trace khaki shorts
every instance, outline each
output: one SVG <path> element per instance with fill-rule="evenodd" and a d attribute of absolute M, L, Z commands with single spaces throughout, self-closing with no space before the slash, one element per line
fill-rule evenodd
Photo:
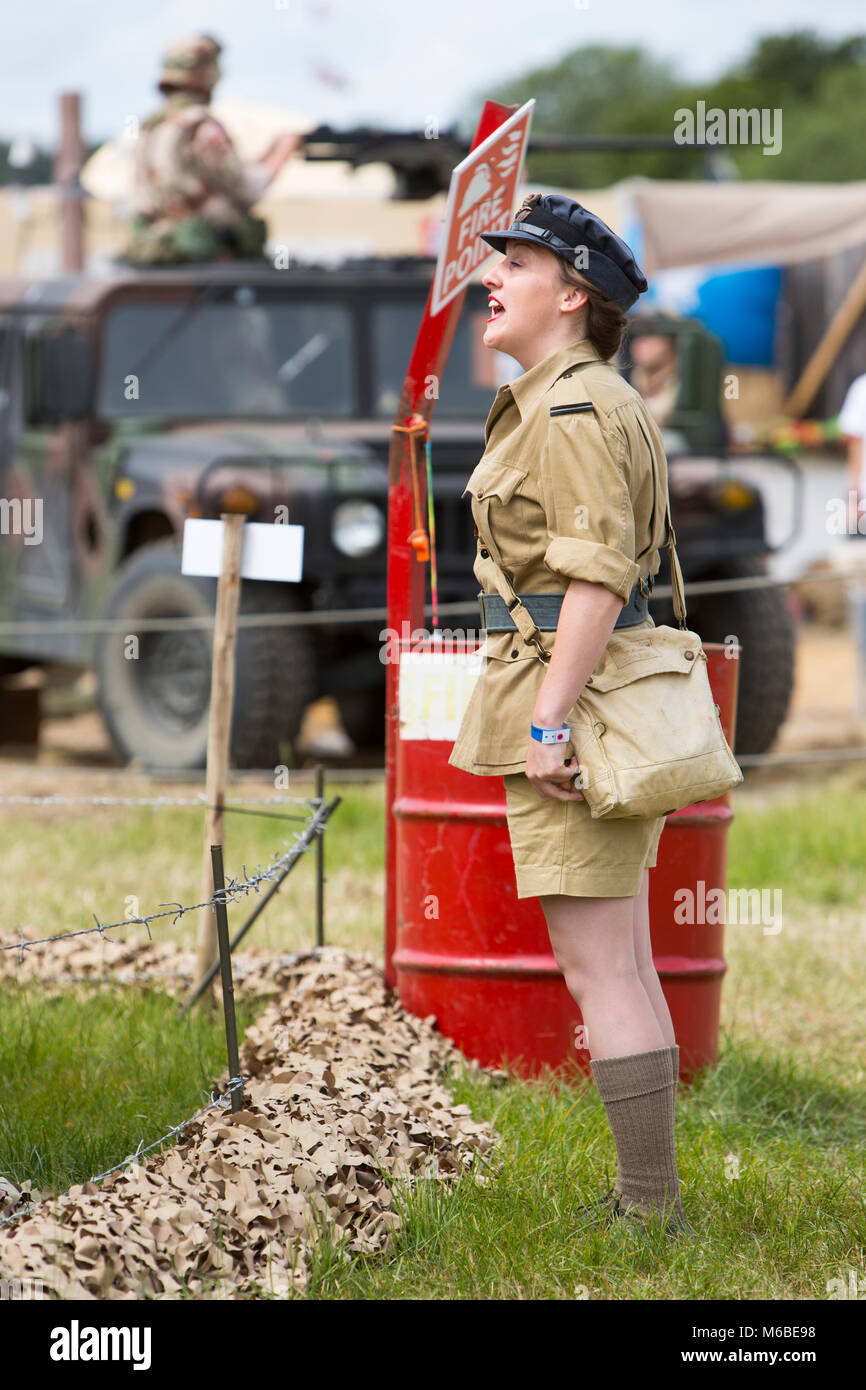
<path fill-rule="evenodd" d="M 519 898 L 550 894 L 608 897 L 634 897 L 641 891 L 644 869 L 656 866 L 658 845 L 666 817 L 639 819 L 593 819 L 585 802 L 539 796 L 523 772 L 504 775 L 507 818 Z"/>

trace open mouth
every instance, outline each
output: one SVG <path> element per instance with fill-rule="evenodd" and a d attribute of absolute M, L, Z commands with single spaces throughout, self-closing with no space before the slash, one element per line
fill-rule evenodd
<path fill-rule="evenodd" d="M 496 318 L 502 316 L 506 311 L 499 301 L 491 295 L 488 300 L 490 312 L 488 322 L 492 321 Z"/>

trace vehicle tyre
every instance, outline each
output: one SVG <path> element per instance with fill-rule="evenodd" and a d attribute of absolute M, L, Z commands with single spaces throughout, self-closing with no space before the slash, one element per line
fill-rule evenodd
<path fill-rule="evenodd" d="M 724 643 L 726 636 L 734 635 L 741 646 L 734 752 L 742 755 L 762 754 L 770 749 L 787 716 L 794 680 L 795 627 L 782 587 L 758 587 L 753 589 L 698 596 L 691 605 L 686 592 L 687 625 L 706 642 Z M 766 570 L 756 558 L 745 557 L 728 565 L 724 574 L 713 574 L 714 579 L 766 576 Z"/>
<path fill-rule="evenodd" d="M 127 631 L 99 634 L 95 658 L 99 705 L 112 740 L 121 755 L 152 769 L 197 769 L 206 765 L 213 633 L 206 629 L 138 633 L 138 656 L 127 656 L 127 643 L 142 618 L 213 616 L 217 580 L 181 574 L 181 545 L 173 538 L 166 538 L 138 549 L 119 569 L 104 607 L 105 616 L 129 621 Z M 302 629 L 261 628 L 238 629 L 230 760 L 234 767 L 270 767 L 280 762 L 280 741 L 296 736 L 312 684 L 309 639 Z M 240 612 L 277 611 L 279 602 L 275 584 L 242 583 Z"/>
<path fill-rule="evenodd" d="M 281 744 L 293 744 L 300 730 L 306 708 L 316 696 L 316 674 L 311 631 L 307 626 L 239 627 L 238 636 L 231 744 L 233 765 L 238 768 L 273 768 L 282 761 Z M 240 615 L 300 611 L 289 584 L 243 580 L 241 588 Z"/>

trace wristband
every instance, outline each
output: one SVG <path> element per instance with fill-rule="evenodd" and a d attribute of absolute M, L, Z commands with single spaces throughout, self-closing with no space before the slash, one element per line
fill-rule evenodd
<path fill-rule="evenodd" d="M 570 738 L 570 727 L 566 724 L 554 729 L 543 728 L 531 723 L 531 737 L 544 744 L 567 742 Z"/>

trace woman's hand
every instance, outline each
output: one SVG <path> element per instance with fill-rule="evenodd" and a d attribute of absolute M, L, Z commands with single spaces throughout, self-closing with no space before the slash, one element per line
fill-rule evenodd
<path fill-rule="evenodd" d="M 572 748 L 571 742 L 555 744 L 543 744 L 531 738 L 526 760 L 526 775 L 537 794 L 555 799 L 572 800 L 584 800 L 583 793 L 573 789 L 573 780 L 579 769 L 574 754 L 568 756 L 566 751 Z"/>

